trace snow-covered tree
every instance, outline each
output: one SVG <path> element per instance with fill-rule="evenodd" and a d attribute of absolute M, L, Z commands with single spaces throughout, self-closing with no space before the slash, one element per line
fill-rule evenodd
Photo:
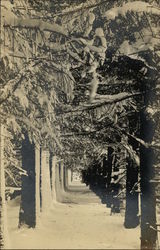
<path fill-rule="evenodd" d="M 146 206 L 146 202 L 152 204 L 146 197 L 143 183 L 153 192 L 149 199 L 155 199 L 153 184 L 149 184 L 153 177 L 147 174 L 154 169 L 151 163 L 147 173 L 143 164 L 146 154 L 150 163 L 152 156 L 147 153 L 158 148 L 157 135 L 153 141 L 153 135 L 148 139 L 148 131 L 154 130 L 154 120 L 158 111 L 156 96 L 158 92 L 159 70 L 159 31 L 158 22 L 160 13 L 158 1 L 111 1 L 80 1 L 76 4 L 69 1 L 57 3 L 53 6 L 52 1 L 40 2 L 30 0 L 28 5 L 23 1 L 7 1 L 8 5 L 3 10 L 6 15 L 3 22 L 3 43 L 4 49 L 3 64 L 10 68 L 12 75 L 8 76 L 7 81 L 2 81 L 1 101 L 3 122 L 7 123 L 10 130 L 21 135 L 27 131 L 31 141 L 41 144 L 45 141 L 50 148 L 62 156 L 65 148 L 71 149 L 73 139 L 77 147 L 82 139 L 82 133 L 86 137 L 81 144 L 89 145 L 92 141 L 92 145 L 96 145 L 96 139 L 99 143 L 100 150 L 94 150 L 89 146 L 86 154 L 95 156 L 111 145 L 110 138 L 127 151 L 131 168 L 134 164 L 140 166 L 142 199 L 142 247 L 148 248 L 155 247 L 156 234 L 155 205 L 153 210 Z M 140 133 L 139 135 L 128 117 L 137 117 L 140 112 Z M 146 215 L 153 219 L 146 221 Z M 68 137 L 67 133 L 71 133 L 71 141 Z M 122 139 L 117 141 L 117 135 Z M 134 147 L 134 141 L 138 146 Z M 136 147 L 140 148 L 140 153 Z M 131 126 L 127 127 L 129 122 Z M 61 150 L 57 150 L 58 146 Z"/>

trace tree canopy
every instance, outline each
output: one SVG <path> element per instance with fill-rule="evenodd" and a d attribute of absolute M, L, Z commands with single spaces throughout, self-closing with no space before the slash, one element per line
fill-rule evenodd
<path fill-rule="evenodd" d="M 94 152 L 94 144 L 98 154 L 104 150 L 105 146 L 116 142 L 116 136 L 121 137 L 121 143 L 135 159 L 135 152 L 129 144 L 127 138 L 131 137 L 140 143 L 146 143 L 136 135 L 131 133 L 127 130 L 128 116 L 138 112 L 144 108 L 142 99 L 145 91 L 156 90 L 158 96 L 159 72 L 159 27 L 158 23 L 160 13 L 157 1 L 131 1 L 127 3 L 120 1 L 79 1 L 75 4 L 71 1 L 55 2 L 53 7 L 52 1 L 33 1 L 29 0 L 27 5 L 25 1 L 2 1 L 2 53 L 1 68 L 4 73 L 1 82 L 1 120 L 7 124 L 7 128 L 11 131 L 11 135 L 16 134 L 17 138 L 27 130 L 31 139 L 40 143 L 47 143 L 52 150 L 60 154 L 71 151 L 73 140 L 78 147 L 82 139 L 84 140 L 83 147 L 87 147 L 85 143 L 93 146 L 88 148 L 88 154 Z M 148 116 L 153 115 L 157 120 L 158 97 L 155 106 L 147 107 Z M 151 144 L 157 147 L 158 138 Z M 97 146 L 98 138 L 101 145 Z M 127 124 L 123 129 L 123 123 Z"/>

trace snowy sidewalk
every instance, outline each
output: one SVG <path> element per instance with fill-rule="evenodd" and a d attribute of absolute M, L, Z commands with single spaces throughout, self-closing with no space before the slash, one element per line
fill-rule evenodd
<path fill-rule="evenodd" d="M 36 229 L 17 229 L 16 225 L 17 225 L 18 208 L 14 201 L 11 201 L 8 209 L 9 215 L 9 228 L 11 243 L 11 249 L 117 249 L 138 249 L 140 241 L 139 237 L 139 228 L 130 230 L 124 229 L 123 224 L 124 219 L 120 214 L 110 216 L 110 210 L 106 208 L 106 206 L 102 204 L 58 204 L 60 203 L 55 204 L 53 209 L 41 219 L 41 225 Z"/>

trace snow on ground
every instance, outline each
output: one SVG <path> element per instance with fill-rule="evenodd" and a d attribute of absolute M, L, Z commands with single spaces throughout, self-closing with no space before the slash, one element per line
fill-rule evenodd
<path fill-rule="evenodd" d="M 8 203 L 8 221 L 9 225 L 10 247 L 12 249 L 121 249 L 139 249 L 140 239 L 140 232 L 139 228 L 126 230 L 123 226 L 124 218 L 119 214 L 110 215 L 110 210 L 103 204 L 94 203 L 76 204 L 68 203 L 66 204 L 56 203 L 52 209 L 46 214 L 42 216 L 40 226 L 36 229 L 29 229 L 25 228 L 21 229 L 17 229 L 19 206 L 20 199 L 13 200 Z M 74 195 L 78 198 L 78 193 Z"/>

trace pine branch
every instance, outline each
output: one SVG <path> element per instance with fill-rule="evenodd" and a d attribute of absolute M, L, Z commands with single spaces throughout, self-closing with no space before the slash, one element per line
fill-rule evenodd
<path fill-rule="evenodd" d="M 19 28 L 34 29 L 38 29 L 42 31 L 53 32 L 60 34 L 64 36 L 68 36 L 68 32 L 61 26 L 55 23 L 51 24 L 40 20 L 38 19 L 24 18 L 26 19 L 18 18 L 6 18 L 5 22 L 4 27 L 9 27 L 11 26 L 13 28 Z"/>
<path fill-rule="evenodd" d="M 58 114 L 59 115 L 70 113 L 85 111 L 87 111 L 100 107 L 110 104 L 111 104 L 126 100 L 130 98 L 137 97 L 135 96 L 139 96 L 143 93 L 138 92 L 136 93 L 129 93 L 123 92 L 123 93 L 112 95 L 107 95 L 102 97 L 97 100 L 96 99 L 91 103 L 78 106 L 78 107 L 63 111 Z"/>

